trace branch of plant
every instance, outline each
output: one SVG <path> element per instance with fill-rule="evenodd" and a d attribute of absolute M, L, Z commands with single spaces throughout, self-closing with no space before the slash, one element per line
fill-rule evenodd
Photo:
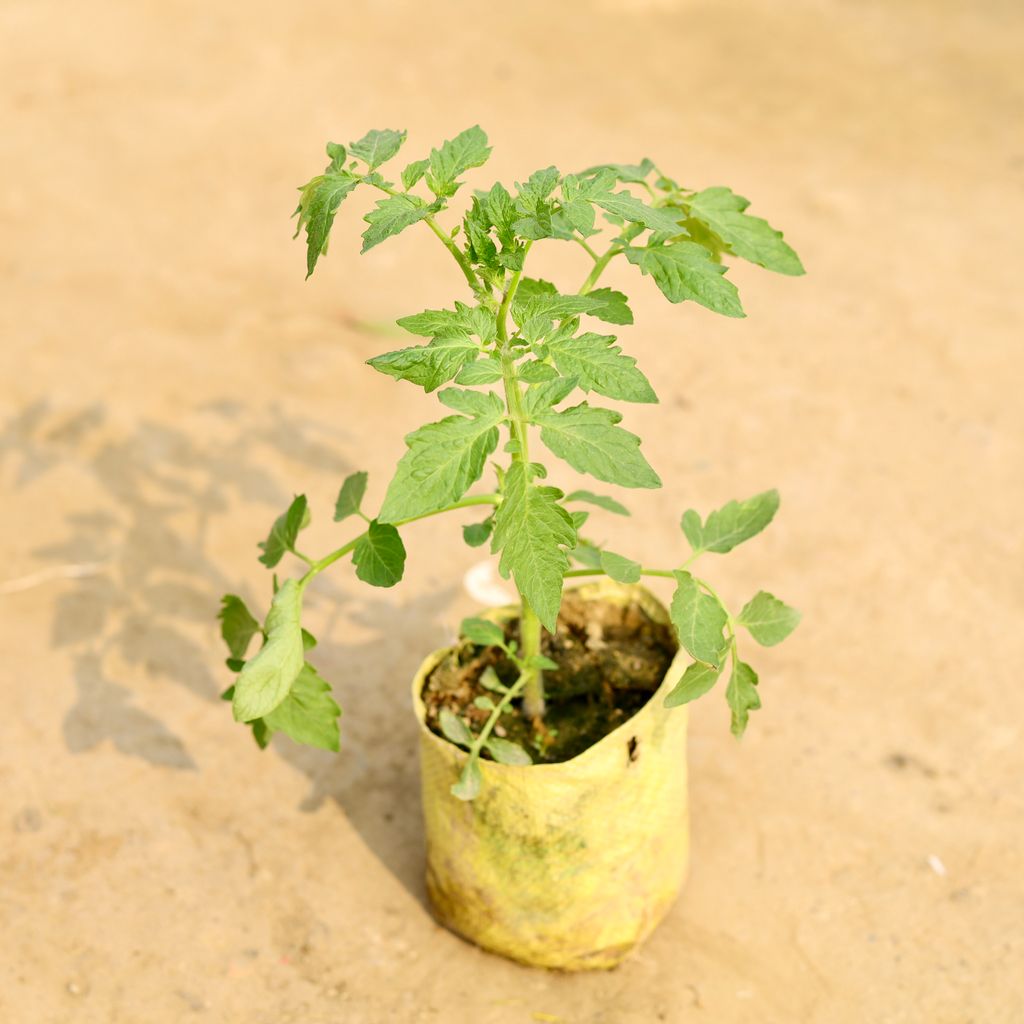
<path fill-rule="evenodd" d="M 502 497 L 496 493 L 487 494 L 469 496 L 440 509 L 397 521 L 393 525 L 397 528 L 421 520 L 464 508 L 482 505 L 499 505 Z M 365 530 L 348 542 L 319 560 L 314 561 L 302 555 L 297 556 L 309 564 L 310 568 L 299 581 L 299 585 L 303 587 L 315 576 L 352 551 L 361 539 L 367 534 Z"/>
<path fill-rule="evenodd" d="M 530 677 L 528 668 L 523 664 L 518 679 L 506 689 L 501 699 L 491 713 L 469 750 L 470 758 L 477 757 L 488 739 L 494 727 L 511 702 L 522 690 L 527 684 Z"/>

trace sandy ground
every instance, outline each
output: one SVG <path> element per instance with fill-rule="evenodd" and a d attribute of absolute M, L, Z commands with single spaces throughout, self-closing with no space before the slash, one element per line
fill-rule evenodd
<path fill-rule="evenodd" d="M 418 1022 L 999 1024 L 1024 1020 L 1022 501 L 1020 249 L 1024 16 L 1014 2 L 520 2 L 516 4 L 92 2 L 6 1 L 0 8 L 1 513 L 0 1021 L 21 1024 L 217 1021 L 253 1024 Z M 475 604 L 460 581 L 480 556 L 462 545 L 451 520 L 410 528 L 408 579 L 395 591 L 368 591 L 343 570 L 316 587 L 309 618 L 322 639 L 319 663 L 345 705 L 343 754 L 333 757 L 280 743 L 261 755 L 216 698 L 227 680 L 211 616 L 227 588 L 264 603 L 268 584 L 253 546 L 293 491 L 305 490 L 318 514 L 309 547 L 327 550 L 341 538 L 328 513 L 341 475 L 365 467 L 379 498 L 406 431 L 435 413 L 433 402 L 361 365 L 390 341 L 366 328 L 457 296 L 461 282 L 430 235 L 413 231 L 360 259 L 358 199 L 339 218 L 333 250 L 315 279 L 303 284 L 301 248 L 289 241 L 293 188 L 320 166 L 323 141 L 393 124 L 411 129 L 410 155 L 479 120 L 493 136 L 493 175 L 511 181 L 553 161 L 565 169 L 648 154 L 693 185 L 732 184 L 786 230 L 811 272 L 799 281 L 736 268 L 750 318 L 738 323 L 667 303 L 623 266 L 608 279 L 631 287 L 638 324 L 624 339 L 658 385 L 664 404 L 629 413 L 667 487 L 634 499 L 635 522 L 607 522 L 605 537 L 649 562 L 681 547 L 676 515 L 777 484 L 785 497 L 778 523 L 760 540 L 713 567 L 730 599 L 766 585 L 806 611 L 805 624 L 784 648 L 759 654 L 764 704 L 743 744 L 732 741 L 720 697 L 695 707 L 692 726 L 693 872 L 684 896 L 650 943 L 617 972 L 565 977 L 521 968 L 479 952 L 435 926 L 423 904 L 421 827 L 407 682 L 424 652 L 443 642 Z M 571 281 L 585 271 L 577 255 L 556 245 L 544 268 Z"/>

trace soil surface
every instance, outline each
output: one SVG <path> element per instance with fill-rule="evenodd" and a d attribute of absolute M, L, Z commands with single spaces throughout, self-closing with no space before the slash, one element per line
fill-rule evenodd
<path fill-rule="evenodd" d="M 0 1021 L 16 1024 L 807 1024 L 1017 1024 L 1024 1019 L 1024 791 L 1024 427 L 1020 224 L 1024 223 L 1024 7 L 1015 0 L 719 0 L 520 0 L 515 4 L 234 0 L 4 0 L 0 12 L 0 612 Z M 653 382 L 661 404 L 622 408 L 665 488 L 621 494 L 633 518 L 593 513 L 587 531 L 614 550 L 653 565 L 684 550 L 678 515 L 778 486 L 783 506 L 768 531 L 728 555 L 700 561 L 701 572 L 735 608 L 763 587 L 804 611 L 802 626 L 779 648 L 749 650 L 763 705 L 736 743 L 720 691 L 691 705 L 692 874 L 678 903 L 644 948 L 614 973 L 572 977 L 527 970 L 483 953 L 437 927 L 424 904 L 422 830 L 410 683 L 425 654 L 453 642 L 461 619 L 497 602 L 461 584 L 487 556 L 462 544 L 459 516 L 409 525 L 407 577 L 391 591 L 368 588 L 343 564 L 307 589 L 305 619 L 320 643 L 311 656 L 344 707 L 342 754 L 302 750 L 280 738 L 260 752 L 217 696 L 230 681 L 214 617 L 225 591 L 265 610 L 271 586 L 255 545 L 297 491 L 314 509 L 304 546 L 319 554 L 356 532 L 330 520 L 342 476 L 369 470 L 368 504 L 377 508 L 408 431 L 442 415 L 435 397 L 374 372 L 364 360 L 401 344 L 394 319 L 466 297 L 462 278 L 430 232 L 416 228 L 359 256 L 366 202 L 352 195 L 338 214 L 330 252 L 307 283 L 301 243 L 290 241 L 296 187 L 323 166 L 325 140 L 348 141 L 370 127 L 407 127 L 409 159 L 479 120 L 496 148 L 469 187 L 648 156 L 688 186 L 730 184 L 791 240 L 809 270 L 797 280 L 735 266 L 748 319 L 719 318 L 690 303 L 672 307 L 634 267 L 610 265 L 604 281 L 629 293 L 636 324 L 613 331 Z M 537 275 L 573 285 L 588 274 L 587 254 L 555 243 L 533 247 Z M 552 465 L 552 484 L 601 489 Z"/>
<path fill-rule="evenodd" d="M 538 763 L 551 763 L 574 758 L 631 717 L 644 706 L 662 682 L 678 648 L 670 626 L 655 621 L 637 604 L 617 605 L 608 601 L 588 600 L 569 590 L 564 596 L 554 634 L 543 633 L 542 653 L 560 667 L 544 672 L 547 709 L 543 722 L 531 722 L 522 716 L 520 699 L 512 700 L 494 727 L 494 735 L 518 743 Z M 423 691 L 428 727 L 443 736 L 437 716 L 444 706 L 460 717 L 477 735 L 492 713 L 474 704 L 481 697 L 500 701 L 500 696 L 481 682 L 487 669 L 492 669 L 501 684 L 511 686 L 519 676 L 516 667 L 499 646 L 481 647 L 463 641 L 431 671 Z M 519 619 L 504 622 L 505 641 L 519 640 Z"/>

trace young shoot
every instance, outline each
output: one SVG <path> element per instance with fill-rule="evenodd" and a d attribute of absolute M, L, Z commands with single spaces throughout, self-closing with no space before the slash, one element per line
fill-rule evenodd
<path fill-rule="evenodd" d="M 374 199 L 362 235 L 364 252 L 420 223 L 433 234 L 453 259 L 463 294 L 451 304 L 399 318 L 410 343 L 368 360 L 372 369 L 437 395 L 445 415 L 405 436 L 406 449 L 373 516 L 365 510 L 368 474 L 356 472 L 342 482 L 334 521 L 360 520 L 346 543 L 316 559 L 297 546 L 310 517 L 305 496 L 298 496 L 271 527 L 259 560 L 272 570 L 288 556 L 305 567 L 275 587 L 262 624 L 236 595 L 225 596 L 220 617 L 235 683 L 223 694 L 262 747 L 280 730 L 299 742 L 337 751 L 339 707 L 307 656 L 316 641 L 301 625 L 303 593 L 311 580 L 337 562 L 350 560 L 359 579 L 373 586 L 392 587 L 405 573 L 404 527 L 428 517 L 477 507 L 485 517 L 461 528 L 467 545 L 489 545 L 503 577 L 513 579 L 520 601 L 518 640 L 506 643 L 502 629 L 483 619 L 466 619 L 461 634 L 472 644 L 501 647 L 519 674 L 508 687 L 490 677 L 476 705 L 491 713 L 477 735 L 451 710 L 442 711 L 439 725 L 446 738 L 470 753 L 454 794 L 470 800 L 479 790 L 481 754 L 506 764 L 530 764 L 526 750 L 493 734 L 499 717 L 515 707 L 543 729 L 544 671 L 558 667 L 541 654 L 543 633 L 554 630 L 566 579 L 604 575 L 625 584 L 653 576 L 675 581 L 670 616 L 680 644 L 693 660 L 665 701 L 680 706 L 710 691 L 724 673 L 733 731 L 739 737 L 760 701 L 757 674 L 738 653 L 741 628 L 761 646 L 780 643 L 799 623 L 799 612 L 761 590 L 734 616 L 692 565 L 705 555 L 724 554 L 764 530 L 780 504 L 774 489 L 701 515 L 691 509 L 682 514 L 680 552 L 663 566 L 647 567 L 586 537 L 587 506 L 623 516 L 630 513 L 617 499 L 585 489 L 566 494 L 547 480 L 551 457 L 606 484 L 627 488 L 658 488 L 662 482 L 641 451 L 640 439 L 621 425 L 622 414 L 601 401 L 653 403 L 658 400 L 650 381 L 611 333 L 634 323 L 626 294 L 598 283 L 612 261 L 634 266 L 672 303 L 691 302 L 723 316 L 744 317 L 739 295 L 726 270 L 735 257 L 787 276 L 804 273 L 798 255 L 766 221 L 747 212 L 749 201 L 723 186 L 694 190 L 666 176 L 651 162 L 599 165 L 571 175 L 546 166 L 508 190 L 501 182 L 474 192 L 456 220 L 448 213 L 467 172 L 486 163 L 491 151 L 485 132 L 474 126 L 395 172 L 383 173 L 405 144 L 405 131 L 375 130 L 349 145 L 327 144 L 328 165 L 300 189 L 297 233 L 305 231 L 307 278 L 325 255 L 337 209 L 354 192 Z M 570 243 L 583 249 L 593 264 L 580 285 L 568 289 L 526 273 L 532 248 L 548 242 Z M 474 491 L 490 463 L 493 479 L 489 489 Z"/>

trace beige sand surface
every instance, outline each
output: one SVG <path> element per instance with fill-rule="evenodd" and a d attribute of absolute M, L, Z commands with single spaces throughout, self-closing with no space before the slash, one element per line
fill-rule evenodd
<path fill-rule="evenodd" d="M 617 0 L 499 5 L 356 0 L 278 3 L 5 0 L 0 7 L 0 481 L 0 683 L 0 1020 L 5 1024 L 505 1022 L 777 1024 L 1007 1024 L 1024 1020 L 1024 841 L 1021 314 L 1023 15 L 1019 3 Z M 410 527 L 408 579 L 395 591 L 369 591 L 343 570 L 318 584 L 309 606 L 323 668 L 344 702 L 344 752 L 337 758 L 280 743 L 261 755 L 215 697 L 227 681 L 211 617 L 226 588 L 265 602 L 268 583 L 253 546 L 293 491 L 305 490 L 318 514 L 309 546 L 327 550 L 340 535 L 328 513 L 341 475 L 365 467 L 378 499 L 407 430 L 434 414 L 434 401 L 361 365 L 389 341 L 364 327 L 450 300 L 461 282 L 430 234 L 413 231 L 360 259 L 358 199 L 339 217 L 334 248 L 315 280 L 303 283 L 300 245 L 289 242 L 293 188 L 318 167 L 326 138 L 350 139 L 371 126 L 408 126 L 412 154 L 479 120 L 493 136 L 493 174 L 510 181 L 552 161 L 566 169 L 649 154 L 693 185 L 730 183 L 785 229 L 811 271 L 802 281 L 736 268 L 750 318 L 738 323 L 667 303 L 623 266 L 608 279 L 630 287 L 639 324 L 623 338 L 658 385 L 664 404 L 629 413 L 667 487 L 634 499 L 634 522 L 607 522 L 606 538 L 649 562 L 680 545 L 677 512 L 778 485 L 785 498 L 777 526 L 713 569 L 731 600 L 767 585 L 806 611 L 805 624 L 784 648 L 759 654 L 764 704 L 743 744 L 732 741 L 720 696 L 693 710 L 693 876 L 682 900 L 648 945 L 614 974 L 567 977 L 522 969 L 477 951 L 435 926 L 423 904 L 421 831 L 407 683 L 422 653 L 444 641 L 474 604 L 460 580 L 480 556 L 462 545 L 452 521 Z M 556 246 L 540 267 L 574 282 L 586 257 Z"/>

